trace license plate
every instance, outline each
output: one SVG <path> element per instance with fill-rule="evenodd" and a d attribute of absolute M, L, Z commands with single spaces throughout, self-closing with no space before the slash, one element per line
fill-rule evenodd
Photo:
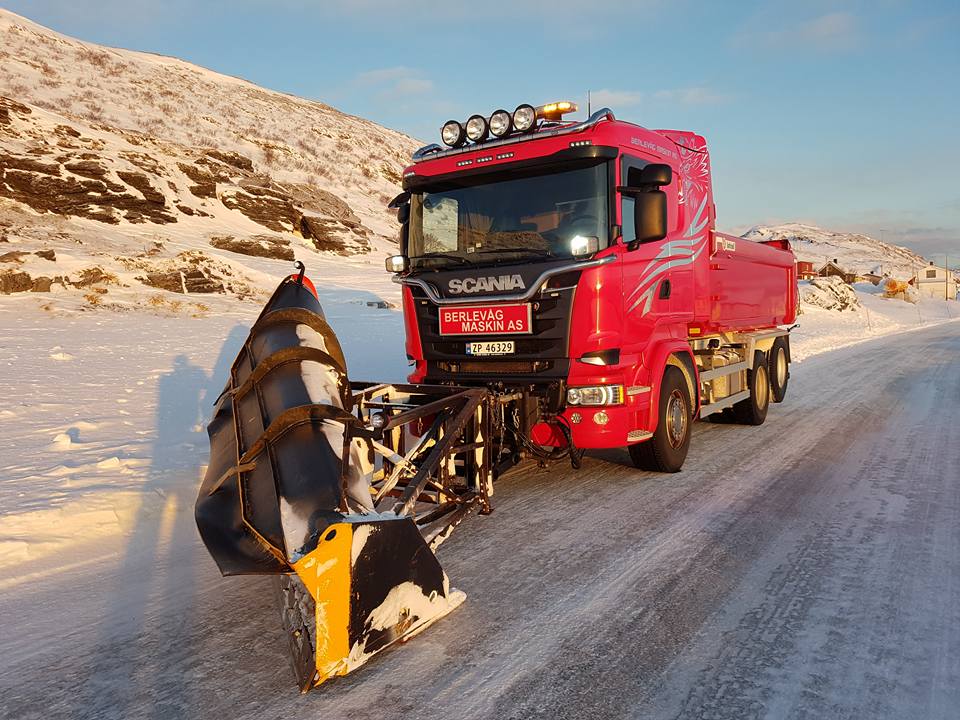
<path fill-rule="evenodd" d="M 528 334 L 532 332 L 531 305 L 525 304 L 508 304 L 473 306 L 441 307 L 439 311 L 439 327 L 441 335 Z"/>
<path fill-rule="evenodd" d="M 486 341 L 484 342 L 472 342 L 466 343 L 466 354 L 476 356 L 504 355 L 513 354 L 515 351 L 515 341 Z"/>

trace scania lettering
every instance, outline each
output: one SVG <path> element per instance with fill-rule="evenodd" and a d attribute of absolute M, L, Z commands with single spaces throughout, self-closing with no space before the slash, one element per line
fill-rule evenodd
<path fill-rule="evenodd" d="M 448 281 L 448 288 L 452 294 L 485 292 L 494 291 L 508 291 L 525 287 L 522 277 L 519 273 L 510 276 L 504 275 L 498 277 L 460 278 L 453 278 Z"/>

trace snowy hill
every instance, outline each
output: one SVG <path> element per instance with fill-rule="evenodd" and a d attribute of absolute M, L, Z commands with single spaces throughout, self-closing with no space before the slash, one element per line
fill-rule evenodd
<path fill-rule="evenodd" d="M 757 226 L 744 233 L 743 237 L 755 240 L 786 239 L 790 241 L 798 260 L 812 262 L 817 269 L 829 260 L 837 260 L 840 267 L 852 272 L 885 274 L 904 279 L 912 277 L 919 267 L 929 264 L 925 258 L 909 249 L 889 244 L 862 234 L 832 232 L 815 226 L 795 223 L 772 226 Z"/>
<path fill-rule="evenodd" d="M 0 8 L 0 291 L 67 289 L 97 285 L 101 290 L 141 283 L 173 291 L 224 292 L 243 296 L 259 284 L 244 271 L 253 256 L 280 260 L 266 266 L 272 276 L 296 257 L 309 261 L 320 253 L 347 256 L 388 253 L 396 235 L 396 221 L 385 205 L 399 190 L 400 174 L 417 142 L 409 137 L 319 103 L 275 92 L 172 58 L 108 48 L 67 38 Z"/>

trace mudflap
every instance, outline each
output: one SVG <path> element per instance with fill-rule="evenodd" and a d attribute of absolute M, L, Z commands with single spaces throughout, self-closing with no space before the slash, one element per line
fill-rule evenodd
<path fill-rule="evenodd" d="M 464 601 L 465 593 L 451 589 L 446 575 L 411 518 L 356 515 L 330 525 L 313 550 L 292 564 L 297 576 L 281 580 L 281 600 L 285 627 L 289 635 L 295 672 L 301 691 L 305 692 L 333 677 L 347 674 L 365 663 L 374 655 L 397 642 L 408 639 L 451 611 Z"/>

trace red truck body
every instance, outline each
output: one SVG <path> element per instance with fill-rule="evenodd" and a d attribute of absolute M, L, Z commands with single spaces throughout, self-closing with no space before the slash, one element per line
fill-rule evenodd
<path fill-rule="evenodd" d="M 610 176 L 611 237 L 608 244 L 585 260 L 570 260 L 564 267 L 576 267 L 568 304 L 562 313 L 551 315 L 550 302 L 564 303 L 566 296 L 551 297 L 555 275 L 532 288 L 537 279 L 530 266 L 553 269 L 546 261 L 401 274 L 407 355 L 414 367 L 409 381 L 541 386 L 553 382 L 565 387 L 620 385 L 626 390 L 620 403 L 596 407 L 573 407 L 562 400 L 551 411 L 572 430 L 572 441 L 580 448 L 623 447 L 650 437 L 657 427 L 660 381 L 668 364 L 683 363 L 691 383 L 693 405 L 701 404 L 699 344 L 715 336 L 729 346 L 733 334 L 768 331 L 793 322 L 797 311 L 795 256 L 789 249 L 717 233 L 709 153 L 704 138 L 692 132 L 648 129 L 614 119 L 611 112 L 595 122 L 551 126 L 551 130 L 505 141 L 425 154 L 404 172 L 404 187 L 414 194 L 439 182 L 457 184 L 457 178 L 510 177 L 511 168 L 541 159 L 579 152 L 602 153 Z M 484 321 L 498 305 L 515 304 L 519 286 L 529 295 L 519 303 L 533 308 L 528 338 L 545 326 L 568 325 L 555 345 L 540 354 L 554 364 L 538 371 L 536 356 L 522 363 L 511 357 L 471 358 L 451 355 L 452 336 L 439 328 L 440 317 Z M 626 205 L 616 188 L 627 183 L 629 168 L 653 163 L 669 165 L 673 180 L 661 190 L 667 195 L 667 235 L 658 241 L 631 244 L 622 237 Z M 533 440 L 546 445 L 564 444 L 557 425 L 539 423 L 533 430 Z M 484 330 L 465 339 L 506 340 L 524 335 L 496 331 L 505 326 L 474 324 L 466 328 Z M 465 287 L 479 290 L 461 299 L 447 290 Z M 478 315 L 449 313 L 450 308 L 477 309 Z M 606 422 L 591 421 L 602 411 Z"/>

